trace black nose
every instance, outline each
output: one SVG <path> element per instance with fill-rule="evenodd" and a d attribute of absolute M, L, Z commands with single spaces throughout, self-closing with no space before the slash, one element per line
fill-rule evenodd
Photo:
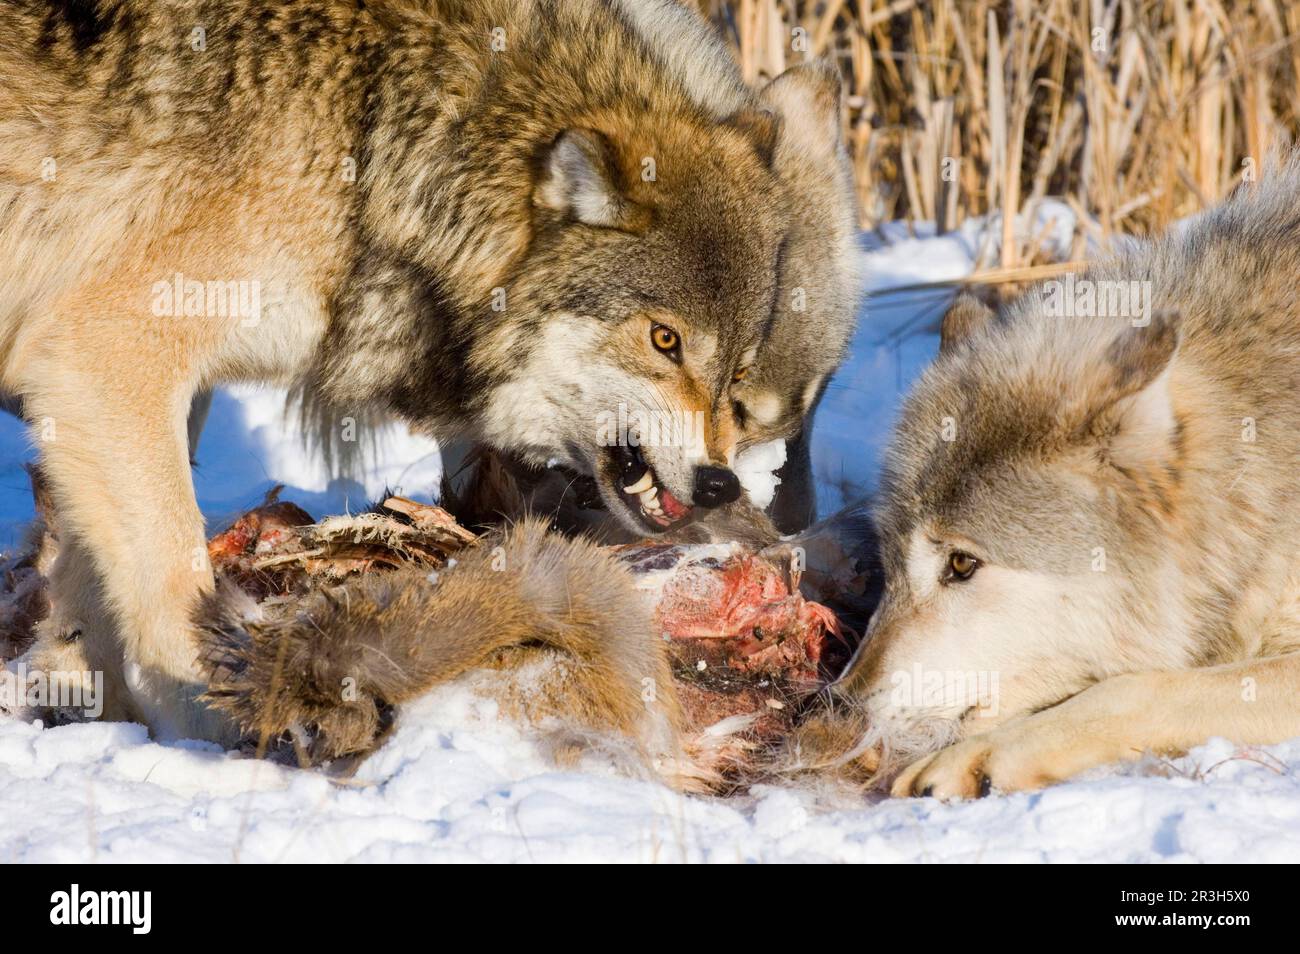
<path fill-rule="evenodd" d="M 714 508 L 737 500 L 741 492 L 740 482 L 735 474 L 728 469 L 709 466 L 696 468 L 693 501 L 696 505 L 708 508 Z"/>

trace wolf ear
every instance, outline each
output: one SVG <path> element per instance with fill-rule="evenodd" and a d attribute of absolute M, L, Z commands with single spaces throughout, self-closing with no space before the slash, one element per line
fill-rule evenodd
<path fill-rule="evenodd" d="M 1169 369 L 1180 342 L 1180 315 L 1175 311 L 1157 311 L 1147 325 L 1129 327 L 1107 347 L 1098 371 L 1102 378 L 1098 385 L 1103 396 L 1099 417 L 1099 430 L 1109 435 L 1108 455 L 1117 463 L 1129 467 L 1162 456 L 1169 450 L 1175 422 L 1169 388 Z"/>
<path fill-rule="evenodd" d="M 623 196 L 617 185 L 618 175 L 611 145 L 602 134 L 588 129 L 567 129 L 559 134 L 542 158 L 540 175 L 534 191 L 534 204 L 569 217 L 586 225 L 609 228 L 627 228 L 634 217 L 635 205 Z"/>
<path fill-rule="evenodd" d="M 782 142 L 790 144 L 805 154 L 828 159 L 836 157 L 842 145 L 841 94 L 841 78 L 835 66 L 828 61 L 819 59 L 793 66 L 771 81 L 760 93 L 760 100 L 783 119 Z"/>
<path fill-rule="evenodd" d="M 1167 367 L 1177 350 L 1180 339 L 1180 314 L 1171 310 L 1161 310 L 1153 313 L 1149 322 L 1140 326 L 1130 326 L 1108 346 L 1105 356 L 1106 366 L 1113 392 L 1119 397 L 1127 397 L 1147 388 Z"/>
<path fill-rule="evenodd" d="M 734 114 L 725 121 L 725 125 L 729 125 L 745 134 L 750 139 L 763 163 L 769 168 L 773 166 L 778 142 L 781 137 L 782 125 L 782 118 L 768 108 L 745 108 Z"/>
<path fill-rule="evenodd" d="M 940 354 L 950 353 L 960 344 L 989 323 L 995 316 L 995 312 L 974 295 L 964 292 L 959 294 L 942 318 Z"/>

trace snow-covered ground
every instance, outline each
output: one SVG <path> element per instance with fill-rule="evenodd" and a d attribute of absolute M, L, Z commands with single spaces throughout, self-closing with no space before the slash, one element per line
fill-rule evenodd
<path fill-rule="evenodd" d="M 344 785 L 319 775 L 230 756 L 204 744 L 158 746 L 136 725 L 104 723 L 45 728 L 0 717 L 0 861 L 960 861 L 1282 861 L 1300 856 L 1300 741 L 1243 756 L 1221 741 L 1174 762 L 1105 770 L 1042 792 L 947 806 L 928 800 L 882 801 L 808 789 L 770 787 L 730 800 L 680 796 L 651 780 L 633 778 L 595 755 L 575 769 L 557 770 L 523 730 L 501 720 L 467 685 L 448 686 L 403 711 L 395 736 Z M 872 299 L 849 360 L 832 382 L 818 419 L 813 454 L 823 513 L 873 488 L 877 462 L 905 386 L 933 356 L 947 292 L 887 293 L 887 288 L 968 274 L 978 250 L 974 228 L 942 238 L 896 226 L 866 242 Z M 436 445 L 393 428 L 382 443 L 382 463 L 371 468 L 361 486 L 329 486 L 323 468 L 302 451 L 280 413 L 281 393 L 244 387 L 218 393 L 199 454 L 197 493 L 212 526 L 258 501 L 275 482 L 316 516 L 358 507 L 388 485 L 420 498 L 432 495 L 441 469 Z M 31 459 L 18 423 L 0 417 L 0 550 L 14 541 L 32 511 L 22 460 Z"/>
<path fill-rule="evenodd" d="M 739 800 L 678 796 L 657 783 L 629 778 L 595 758 L 574 770 L 556 771 L 530 741 L 463 686 L 442 689 L 403 712 L 396 736 L 344 786 L 319 775 L 225 755 L 206 746 L 162 746 L 148 742 L 143 727 L 125 724 L 91 724 L 48 729 L 0 720 L 0 861 L 280 861 L 303 862 L 531 861 L 726 862 L 773 861 L 1293 861 L 1300 853 L 1300 781 L 1282 765 L 1300 766 L 1300 741 L 1273 749 L 1278 764 L 1231 759 L 1227 744 L 1209 745 L 1176 763 L 1174 777 L 1104 774 L 1043 791 L 947 806 L 928 800 L 871 802 L 839 797 L 828 804 L 811 790 L 771 787 Z"/>

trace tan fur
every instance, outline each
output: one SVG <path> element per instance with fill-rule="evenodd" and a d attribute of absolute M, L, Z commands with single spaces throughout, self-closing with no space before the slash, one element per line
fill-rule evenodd
<path fill-rule="evenodd" d="M 211 585 L 202 522 L 195 503 L 182 439 L 191 396 L 202 385 L 220 378 L 285 377 L 310 356 L 313 339 L 325 330 L 319 296 L 287 308 L 277 319 L 237 333 L 226 322 L 151 315 L 151 288 L 174 271 L 197 277 L 260 275 L 268 288 L 319 288 L 338 274 L 337 232 L 329 226 L 340 187 L 280 174 L 306 154 L 306 130 L 293 109 L 284 114 L 285 131 L 255 130 L 245 144 L 276 161 L 215 166 L 184 147 L 183 139 L 140 156 L 138 144 L 123 139 L 97 140 L 95 83 L 79 84 L 39 61 L 27 21 L 11 10 L 0 15 L 0 135 L 7 147 L 0 161 L 0 205 L 6 207 L 0 234 L 0 258 L 10 263 L 0 280 L 0 390 L 21 394 L 69 537 L 52 579 L 54 593 L 71 597 L 48 626 L 66 625 L 60 615 L 76 617 L 111 682 L 124 679 L 134 705 L 109 688 L 118 710 L 139 715 L 164 734 L 218 734 L 183 697 L 197 692 L 199 680 L 186 634 L 191 599 Z M 128 667 L 113 666 L 89 566 L 79 565 L 78 554 L 93 553 L 113 615 L 131 621 L 119 634 Z M 52 183 L 37 178 L 45 156 L 58 165 Z M 141 529 L 149 528 L 147 547 L 160 557 L 143 565 Z M 266 251 L 272 241 L 279 250 L 268 262 Z M 172 135 L 200 135 L 177 127 Z M 121 106 L 106 118 L 121 120 Z"/>
<path fill-rule="evenodd" d="M 621 562 L 592 543 L 562 538 L 530 520 L 463 553 L 457 565 L 430 578 L 415 570 L 365 577 L 317 594 L 290 619 L 262 620 L 247 600 L 228 590 L 207 601 L 199 614 L 213 676 L 209 696 L 261 749 L 295 734 L 310 763 L 370 752 L 390 719 L 391 709 L 474 669 L 490 666 L 503 671 L 492 690 L 512 714 L 537 722 L 555 718 L 571 728 L 629 738 L 644 759 L 668 775 L 686 771 L 679 710 L 664 642 L 653 634 L 652 612 Z"/>
<path fill-rule="evenodd" d="M 1244 744 L 1274 744 L 1300 735 L 1295 703 L 1300 689 L 1300 652 L 1182 672 L 1144 672 L 1115 676 L 1043 712 L 1022 717 L 915 762 L 896 778 L 891 790 L 897 796 L 928 794 L 941 798 L 977 797 L 995 789 L 1005 792 L 1040 788 L 1105 763 L 1134 760 L 1149 752 L 1178 755 L 1214 737 L 1225 737 Z"/>

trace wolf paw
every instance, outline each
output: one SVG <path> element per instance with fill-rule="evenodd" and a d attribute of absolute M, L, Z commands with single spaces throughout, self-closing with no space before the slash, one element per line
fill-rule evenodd
<path fill-rule="evenodd" d="M 967 742 L 944 749 L 911 764 L 897 777 L 891 787 L 893 797 L 937 797 L 943 800 L 983 797 L 993 790 L 994 784 L 989 763 L 992 752 L 987 743 L 976 744 Z M 1005 790 L 999 777 L 998 790 Z"/>
<path fill-rule="evenodd" d="M 1101 765 L 1138 758 L 1146 749 L 1168 747 L 1165 743 L 1156 744 L 1149 726 L 1149 699 L 1160 698 L 1160 674 L 1129 674 L 1110 678 L 1053 707 L 1020 718 L 955 744 L 908 766 L 894 782 L 890 792 L 897 797 L 917 796 L 950 799 L 982 797 L 994 791 L 1005 793 L 1038 789 Z"/>
<path fill-rule="evenodd" d="M 981 798 L 993 792 L 1006 793 L 1038 789 L 1062 780 L 1092 766 L 1109 760 L 1106 753 L 1067 744 L 1044 726 L 1034 724 L 1032 717 L 1017 726 L 994 730 L 951 746 L 911 764 L 897 777 L 890 789 L 894 797 L 936 797 L 942 800 Z"/>

